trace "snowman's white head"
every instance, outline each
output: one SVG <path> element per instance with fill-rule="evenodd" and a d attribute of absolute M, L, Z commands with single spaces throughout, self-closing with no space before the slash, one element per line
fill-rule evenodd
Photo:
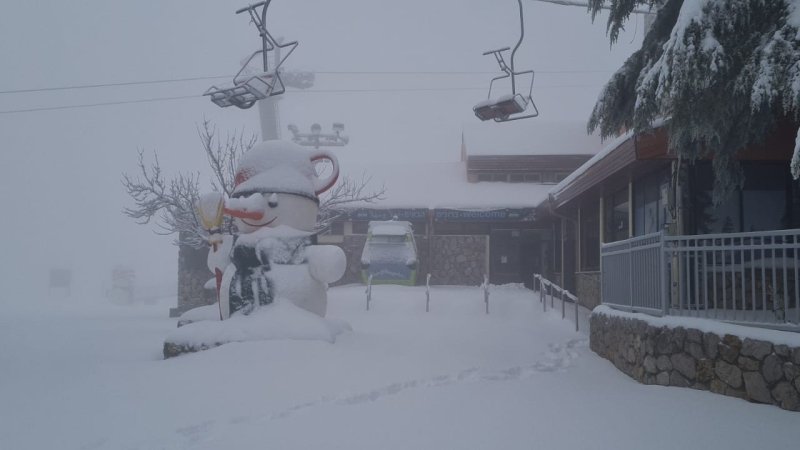
<path fill-rule="evenodd" d="M 235 218 L 235 222 L 241 233 L 250 233 L 264 227 L 275 227 L 283 225 L 299 230 L 311 231 L 315 228 L 319 202 L 318 195 L 332 187 L 338 178 L 339 170 L 338 161 L 334 155 L 324 150 L 309 151 L 294 143 L 286 141 L 265 141 L 256 145 L 241 158 L 236 171 L 235 187 L 230 200 L 226 201 L 225 212 Z M 333 167 L 330 174 L 321 179 L 315 169 L 316 164 L 325 160 L 330 161 Z"/>

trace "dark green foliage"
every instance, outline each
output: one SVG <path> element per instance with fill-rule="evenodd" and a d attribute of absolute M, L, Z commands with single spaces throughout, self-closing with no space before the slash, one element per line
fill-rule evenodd
<path fill-rule="evenodd" d="M 743 181 L 741 167 L 734 155 L 744 148 L 761 142 L 785 118 L 796 121 L 800 116 L 800 45 L 798 30 L 789 18 L 797 6 L 790 0 L 667 0 L 662 6 L 639 51 L 633 54 L 607 84 L 591 115 L 588 125 L 590 132 L 598 128 L 604 137 L 612 136 L 625 129 L 648 130 L 657 119 L 665 119 L 671 152 L 689 161 L 705 157 L 712 157 L 715 176 L 714 203 L 719 204 L 731 193 L 741 188 Z M 652 1 L 612 0 L 608 29 L 612 43 L 635 7 L 650 6 Z M 597 0 L 590 3 L 594 14 L 604 2 Z"/>

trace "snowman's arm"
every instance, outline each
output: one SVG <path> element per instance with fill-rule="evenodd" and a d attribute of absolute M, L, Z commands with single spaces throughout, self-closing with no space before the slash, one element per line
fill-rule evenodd
<path fill-rule="evenodd" d="M 345 253 L 341 248 L 333 245 L 311 245 L 306 248 L 306 255 L 308 263 L 309 272 L 313 278 L 323 283 L 332 283 L 338 280 L 344 275 L 347 264 Z"/>
<path fill-rule="evenodd" d="M 220 272 L 224 272 L 226 267 L 231 263 L 231 252 L 234 240 L 232 235 L 222 234 L 215 234 L 209 237 L 209 240 L 212 245 L 210 246 L 207 261 L 207 266 L 212 273 L 216 273 L 217 268 Z"/>

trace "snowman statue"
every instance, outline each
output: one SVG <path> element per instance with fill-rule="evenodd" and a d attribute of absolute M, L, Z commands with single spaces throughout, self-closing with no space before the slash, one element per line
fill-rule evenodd
<path fill-rule="evenodd" d="M 310 151 L 292 142 L 275 140 L 258 143 L 241 157 L 235 173 L 235 186 L 229 199 L 217 193 L 203 195 L 196 206 L 202 223 L 209 233 L 210 249 L 207 262 L 210 270 L 215 274 L 221 319 L 225 320 L 235 313 L 247 315 L 256 309 L 280 299 L 288 300 L 297 306 L 322 317 L 326 315 L 327 303 L 326 292 L 328 284 L 340 279 L 346 268 L 346 256 L 338 246 L 314 244 L 320 194 L 331 188 L 339 176 L 339 166 L 335 155 L 323 150 Z M 235 236 L 222 234 L 220 230 L 224 215 L 232 216 L 239 233 Z M 331 174 L 321 178 L 317 173 L 315 165 L 326 160 L 332 164 Z"/>

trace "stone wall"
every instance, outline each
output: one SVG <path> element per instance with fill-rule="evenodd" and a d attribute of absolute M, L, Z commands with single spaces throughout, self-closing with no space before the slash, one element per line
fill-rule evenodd
<path fill-rule="evenodd" d="M 338 244 L 329 244 L 338 246 L 344 250 L 347 260 L 347 268 L 342 278 L 337 282 L 332 285 L 338 285 L 358 283 L 362 283 L 361 270 L 361 256 L 367 235 L 347 235 L 343 237 L 343 242 Z"/>
<path fill-rule="evenodd" d="M 429 245 L 427 236 L 414 235 L 418 251 L 418 267 L 417 284 L 424 284 L 426 273 L 432 273 L 431 283 L 441 285 L 480 285 L 483 281 L 483 274 L 488 272 L 487 262 L 488 236 L 482 235 L 451 235 L 433 236 L 430 251 L 433 258 L 428 259 Z M 213 276 L 206 266 L 207 249 L 195 249 L 182 245 L 179 250 L 178 277 L 178 307 L 170 310 L 170 317 L 176 317 L 189 309 L 214 303 L 216 300 L 215 291 L 203 289 L 204 284 Z M 347 260 L 347 268 L 342 279 L 331 285 L 357 284 L 362 283 L 361 272 L 361 255 L 367 235 L 345 235 L 342 242 L 328 245 L 336 245 L 344 250 Z"/>
<path fill-rule="evenodd" d="M 177 317 L 188 310 L 197 307 L 216 303 L 216 292 L 212 289 L 204 289 L 205 283 L 214 275 L 208 270 L 207 263 L 208 248 L 195 249 L 186 245 L 181 245 L 179 249 L 178 262 L 178 307 L 170 309 L 170 317 Z"/>
<path fill-rule="evenodd" d="M 488 273 L 487 263 L 488 259 L 488 236 L 482 235 L 443 235 L 432 237 L 430 271 L 432 275 L 431 280 L 432 284 L 443 285 L 480 285 L 483 281 L 484 274 Z"/>
<path fill-rule="evenodd" d="M 682 328 L 656 327 L 643 320 L 594 312 L 590 320 L 590 344 L 593 351 L 612 362 L 617 368 L 641 383 L 694 388 L 744 399 L 754 402 L 772 404 L 788 410 L 800 411 L 800 348 L 726 334 L 722 336 L 692 328 Z"/>
<path fill-rule="evenodd" d="M 579 299 L 579 303 L 590 310 L 593 309 L 601 303 L 601 289 L 600 272 L 577 272 L 575 275 L 575 294 Z"/>
<path fill-rule="evenodd" d="M 483 275 L 486 270 L 486 257 L 488 236 L 457 236 L 453 235 L 433 236 L 430 250 L 432 257 L 428 259 L 429 245 L 427 236 L 415 235 L 418 255 L 417 284 L 424 284 L 427 272 L 432 274 L 431 283 L 440 285 L 447 284 L 456 284 L 477 285 L 483 282 Z M 331 245 L 337 245 L 344 250 L 347 258 L 347 270 L 341 280 L 332 285 L 338 285 L 358 283 L 362 283 L 360 258 L 366 239 L 366 235 L 348 235 L 343 237 L 343 242 Z"/>

